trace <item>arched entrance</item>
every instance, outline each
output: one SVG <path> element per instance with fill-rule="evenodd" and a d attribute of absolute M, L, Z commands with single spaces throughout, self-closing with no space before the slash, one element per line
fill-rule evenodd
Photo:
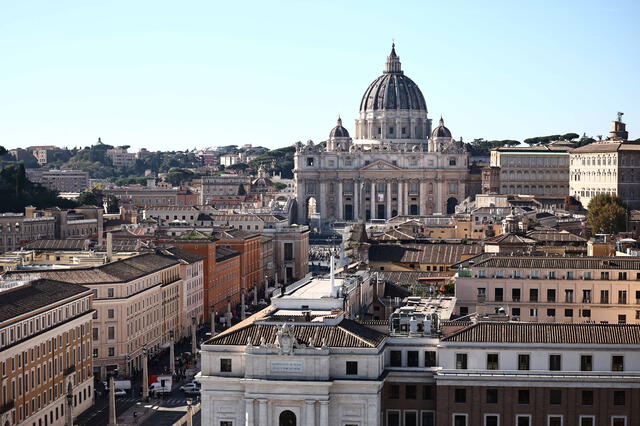
<path fill-rule="evenodd" d="M 317 200 L 313 197 L 309 197 L 306 202 L 305 207 L 305 218 L 308 224 L 309 223 L 310 223 L 314 215 L 316 215 L 317 211 Z"/>
<path fill-rule="evenodd" d="M 454 197 L 450 197 L 447 201 L 447 214 L 451 214 L 455 213 L 455 207 L 458 203 L 458 200 Z"/>
<path fill-rule="evenodd" d="M 286 411 L 281 412 L 279 418 L 279 426 L 295 426 L 297 425 L 297 421 L 296 416 L 293 412 L 289 410 L 284 410 Z"/>

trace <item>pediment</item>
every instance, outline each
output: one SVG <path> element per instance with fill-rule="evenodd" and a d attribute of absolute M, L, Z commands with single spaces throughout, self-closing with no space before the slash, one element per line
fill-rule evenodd
<path fill-rule="evenodd" d="M 401 170 L 401 168 L 388 162 L 384 160 L 378 160 L 361 168 L 360 170 Z"/>

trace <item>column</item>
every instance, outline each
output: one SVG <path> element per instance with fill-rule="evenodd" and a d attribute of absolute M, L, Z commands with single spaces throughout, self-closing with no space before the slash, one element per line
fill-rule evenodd
<path fill-rule="evenodd" d="M 353 217 L 355 221 L 360 221 L 360 210 L 361 184 L 359 180 L 354 180 L 353 185 Z"/>
<path fill-rule="evenodd" d="M 314 426 L 315 424 L 315 401 L 313 400 L 305 400 L 305 421 L 304 425 L 307 426 Z"/>
<path fill-rule="evenodd" d="M 375 191 L 375 181 L 372 181 L 370 185 L 370 208 L 371 212 L 370 215 L 370 219 L 372 219 L 376 218 L 375 213 L 375 205 L 376 199 L 375 201 L 376 196 Z"/>
<path fill-rule="evenodd" d="M 259 425 L 262 426 L 267 426 L 268 424 L 267 403 L 267 399 L 261 398 L 262 399 L 258 399 L 259 405 Z"/>
<path fill-rule="evenodd" d="M 298 214 L 297 223 L 302 224 L 306 223 L 306 190 L 305 181 L 300 179 L 297 183 L 296 194 L 297 192 L 298 208 Z"/>
<path fill-rule="evenodd" d="M 410 127 L 411 125 L 410 131 L 411 139 L 416 139 L 415 125 L 415 119 L 411 119 L 410 124 L 411 122 Z"/>
<path fill-rule="evenodd" d="M 328 400 L 326 401 L 320 401 L 320 426 L 329 426 L 329 402 Z"/>
<path fill-rule="evenodd" d="M 403 181 L 398 181 L 397 201 L 397 205 L 398 215 L 403 215 L 404 213 L 403 204 L 404 200 L 403 193 Z"/>
<path fill-rule="evenodd" d="M 336 219 L 340 221 L 344 220 L 343 194 L 343 185 L 342 180 L 338 180 L 337 191 L 337 207 L 338 211 L 337 212 Z"/>
<path fill-rule="evenodd" d="M 426 214 L 426 210 L 427 190 L 426 183 L 425 181 L 421 181 L 419 185 L 419 214 L 422 215 Z"/>
<path fill-rule="evenodd" d="M 245 398 L 246 410 L 246 426 L 254 426 L 254 399 L 252 398 Z"/>
<path fill-rule="evenodd" d="M 391 205 L 391 190 L 392 188 L 391 181 L 387 181 L 386 186 L 386 217 L 388 220 L 391 216 L 391 210 L 392 206 Z"/>
<path fill-rule="evenodd" d="M 326 218 L 326 211 L 325 209 L 326 203 L 325 199 L 326 195 L 326 184 L 324 181 L 320 181 L 319 184 L 319 198 L 317 206 L 317 211 L 320 215 L 321 220 L 321 224 Z"/>
<path fill-rule="evenodd" d="M 405 181 L 403 187 L 403 198 L 404 200 L 403 207 L 405 214 L 409 214 L 410 210 L 409 206 L 410 200 L 408 192 L 409 192 L 409 185 L 410 185 L 409 181 Z"/>

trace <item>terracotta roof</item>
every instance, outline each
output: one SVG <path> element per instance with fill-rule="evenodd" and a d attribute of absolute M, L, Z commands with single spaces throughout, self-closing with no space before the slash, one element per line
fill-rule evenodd
<path fill-rule="evenodd" d="M 376 348 L 384 341 L 384 334 L 364 326 L 355 321 L 344 319 L 339 324 L 333 325 L 303 323 L 295 322 L 294 327 L 294 333 L 298 342 L 308 345 L 312 339 L 315 347 L 321 347 L 323 339 L 328 347 L 368 348 Z M 205 342 L 209 345 L 246 345 L 250 338 L 253 344 L 259 343 L 262 338 L 268 343 L 275 343 L 276 335 L 281 324 L 267 324 L 252 322 L 219 335 Z"/>
<path fill-rule="evenodd" d="M 406 287 L 416 284 L 420 278 L 430 277 L 442 277 L 444 278 L 453 276 L 456 271 L 443 271 L 439 272 L 433 271 L 380 271 L 376 273 L 381 280 L 390 282 Z"/>
<path fill-rule="evenodd" d="M 179 263 L 175 258 L 154 253 L 146 253 L 95 267 L 58 270 L 60 269 L 44 270 L 37 270 L 26 272 L 21 270 L 15 271 L 7 271 L 6 275 L 16 279 L 27 279 L 37 276 L 47 279 L 76 284 L 95 284 L 127 282 Z"/>
<path fill-rule="evenodd" d="M 627 141 L 623 142 L 619 141 L 599 141 L 575 149 L 572 153 L 588 153 L 611 152 L 633 150 L 640 150 L 640 144 L 635 143 Z"/>
<path fill-rule="evenodd" d="M 382 244 L 369 247 L 369 261 L 375 261 L 405 263 L 426 264 L 442 264 L 449 265 L 460 261 L 463 255 L 471 255 L 481 253 L 483 248 L 479 245 L 455 244 L 407 244 L 401 245 Z"/>
<path fill-rule="evenodd" d="M 597 270 L 604 269 L 640 270 L 640 257 L 621 256 L 611 257 L 597 257 L 541 256 L 495 256 L 479 261 L 475 261 L 475 267 L 516 268 L 532 268 L 555 269 L 593 269 Z"/>
<path fill-rule="evenodd" d="M 511 233 L 507 234 L 503 234 L 488 238 L 487 237 L 484 241 L 485 244 L 491 244 L 510 245 L 514 244 L 521 245 L 532 245 L 537 242 L 533 239 L 527 237 Z"/>
<path fill-rule="evenodd" d="M 640 325 L 624 324 L 580 324 L 546 323 L 498 322 L 480 322 L 455 333 L 441 340 L 451 342 L 486 343 L 484 342 L 499 343 L 552 344 L 593 344 L 612 345 L 631 344 L 636 345 L 640 344 Z"/>
<path fill-rule="evenodd" d="M 260 235 L 259 233 L 255 233 L 243 230 L 235 229 L 230 229 L 228 230 L 223 230 L 215 232 L 214 234 L 216 238 L 221 240 L 230 239 L 240 239 L 244 240 L 259 237 Z"/>
<path fill-rule="evenodd" d="M 169 252 L 178 258 L 183 260 L 191 264 L 195 263 L 204 259 L 206 257 L 188 251 L 177 247 L 172 247 L 167 249 L 168 253 Z"/>
<path fill-rule="evenodd" d="M 45 279 L 40 279 L 30 283 L 22 285 L 0 292 L 0 322 L 22 315 L 55 303 L 73 296 L 92 291 L 85 287 L 72 284 Z"/>
<path fill-rule="evenodd" d="M 40 250 L 63 251 L 80 251 L 88 249 L 88 244 L 86 239 L 66 239 L 62 240 L 50 239 L 45 240 L 34 240 L 22 246 L 23 250 Z"/>
<path fill-rule="evenodd" d="M 539 242 L 565 242 L 586 243 L 586 239 L 578 236 L 567 231 L 549 230 L 551 231 L 535 230 L 527 233 L 527 236 Z"/>

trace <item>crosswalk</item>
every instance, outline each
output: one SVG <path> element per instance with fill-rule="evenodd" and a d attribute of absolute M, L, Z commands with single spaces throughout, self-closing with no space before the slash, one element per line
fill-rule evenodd
<path fill-rule="evenodd" d="M 186 406 L 186 399 L 183 397 L 169 397 L 162 399 L 151 399 L 149 403 L 144 404 L 146 408 L 150 408 L 157 409 L 158 407 L 175 406 Z M 138 397 L 122 397 L 117 399 L 116 403 L 123 402 L 136 403 L 140 401 Z"/>

